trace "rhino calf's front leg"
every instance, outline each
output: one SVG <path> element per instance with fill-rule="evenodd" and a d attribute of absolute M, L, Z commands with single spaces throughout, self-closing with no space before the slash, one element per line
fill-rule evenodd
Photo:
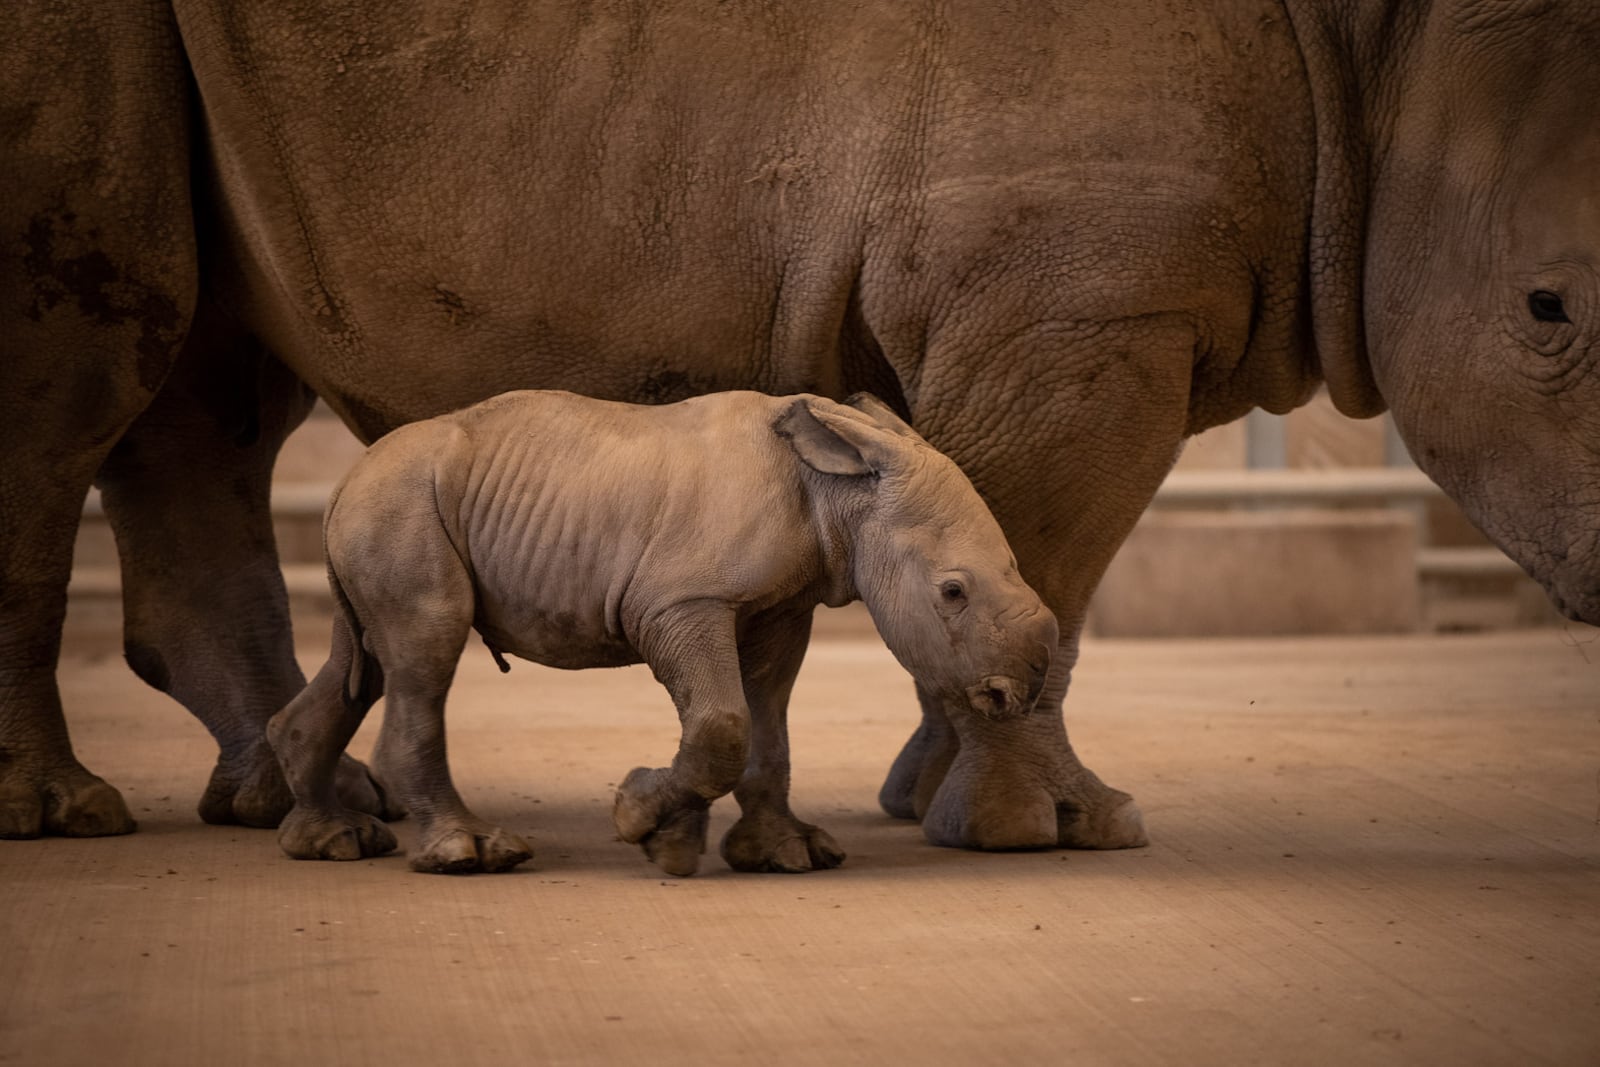
<path fill-rule="evenodd" d="M 749 761 L 734 794 L 741 809 L 741 818 L 726 832 L 719 850 L 729 866 L 738 871 L 795 873 L 834 868 L 843 863 L 845 853 L 826 830 L 798 819 L 789 807 L 790 763 L 786 710 L 809 640 L 813 612 L 809 607 L 800 612 L 784 611 L 748 623 L 740 638 L 740 661 L 746 700 L 750 710 L 752 734 Z"/>
<path fill-rule="evenodd" d="M 647 856 L 669 875 L 693 875 L 705 850 L 710 804 L 736 787 L 744 770 L 750 743 L 750 717 L 744 698 L 731 609 L 696 605 L 661 613 L 641 636 L 639 649 L 678 707 L 682 731 L 678 752 L 668 768 L 635 768 L 619 783 L 612 816 L 620 838 L 640 845 Z"/>

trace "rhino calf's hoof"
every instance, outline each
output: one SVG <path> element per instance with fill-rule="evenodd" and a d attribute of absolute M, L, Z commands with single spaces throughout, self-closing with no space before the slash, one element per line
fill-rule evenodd
<path fill-rule="evenodd" d="M 838 867 L 847 856 L 827 831 L 789 816 L 745 816 L 732 826 L 722 840 L 720 851 L 725 862 L 734 870 L 755 873 L 801 873 Z"/>
<path fill-rule="evenodd" d="M 373 815 L 387 822 L 398 821 L 405 818 L 407 811 L 383 785 L 379 777 L 365 764 L 347 755 L 342 755 L 335 771 L 336 788 L 340 803 L 348 809 Z"/>
<path fill-rule="evenodd" d="M 697 872 L 701 855 L 705 852 L 709 820 L 709 809 L 682 809 L 668 815 L 657 829 L 645 835 L 639 843 L 646 856 L 665 873 L 677 877 L 688 877 Z"/>
<path fill-rule="evenodd" d="M 692 875 L 698 869 L 699 857 L 705 851 L 709 817 L 709 804 L 703 798 L 677 787 L 670 769 L 638 767 L 631 771 L 618 786 L 613 807 L 613 823 L 622 841 L 639 844 L 648 858 L 666 873 L 681 877 Z"/>
<path fill-rule="evenodd" d="M 382 855 L 397 849 L 398 843 L 393 833 L 380 821 L 366 813 L 345 811 L 333 816 L 297 806 L 284 818 L 279 831 L 279 844 L 285 853 L 294 859 L 347 861 Z"/>

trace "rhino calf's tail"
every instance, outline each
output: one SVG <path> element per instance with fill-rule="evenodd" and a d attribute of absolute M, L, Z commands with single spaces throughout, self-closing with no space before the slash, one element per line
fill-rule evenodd
<path fill-rule="evenodd" d="M 364 648 L 363 627 L 345 590 L 328 551 L 327 526 L 336 507 L 343 487 L 341 482 L 330 497 L 323 526 L 323 546 L 329 584 L 335 604 L 333 656 L 348 655 L 347 679 L 344 694 L 346 702 L 355 703 L 365 699 L 368 705 L 383 694 L 383 679 L 381 665 Z M 348 645 L 339 638 L 341 628 L 348 634 Z"/>

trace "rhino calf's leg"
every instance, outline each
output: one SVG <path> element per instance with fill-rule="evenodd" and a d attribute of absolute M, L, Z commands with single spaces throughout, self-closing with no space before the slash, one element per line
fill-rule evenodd
<path fill-rule="evenodd" d="M 368 653 L 364 670 L 381 669 L 386 697 L 384 740 L 390 789 L 417 822 L 418 845 L 408 861 L 414 870 L 429 873 L 505 872 L 533 857 L 525 840 L 471 813 L 453 784 L 446 756 L 444 714 L 446 697 L 473 621 L 476 603 L 471 578 L 438 519 L 431 471 L 419 464 L 414 482 L 363 481 L 360 467 L 341 489 L 326 523 L 327 549 L 336 587 L 347 601 L 356 651 Z"/>
<path fill-rule="evenodd" d="M 532 848 L 524 839 L 482 819 L 469 810 L 453 784 L 444 753 L 444 701 L 446 688 L 402 674 L 394 678 L 388 693 L 386 717 L 392 718 L 400 752 L 397 783 L 402 802 L 418 822 L 418 849 L 410 856 L 410 866 L 418 872 L 451 874 L 508 871 L 533 857 Z"/>
<path fill-rule="evenodd" d="M 789 808 L 790 760 L 787 728 L 787 706 L 809 639 L 812 615 L 810 609 L 799 615 L 756 622 L 747 628 L 739 648 L 745 695 L 751 718 L 750 757 L 734 793 L 743 814 L 722 839 L 720 853 L 731 868 L 742 871 L 791 873 L 838 867 L 846 856 L 828 832 L 798 819 Z"/>
<path fill-rule="evenodd" d="M 705 850 L 710 803 L 735 788 L 744 770 L 750 747 L 750 715 L 745 703 L 731 609 L 696 604 L 671 610 L 652 620 L 639 641 L 640 651 L 677 706 L 683 730 L 678 751 L 669 768 L 636 768 L 618 785 L 613 807 L 613 822 L 622 840 L 640 845 L 647 857 L 669 875 L 693 875 Z"/>
<path fill-rule="evenodd" d="M 351 860 L 384 854 L 397 848 L 396 837 L 380 820 L 369 814 L 348 809 L 340 801 L 337 786 L 337 766 L 343 751 L 381 691 L 381 672 L 375 663 L 369 663 L 360 690 L 353 694 L 349 690 L 353 657 L 361 654 L 345 618 L 335 616 L 331 657 L 310 684 L 267 724 L 267 736 L 296 802 L 279 827 L 279 844 L 287 855 L 299 859 Z"/>

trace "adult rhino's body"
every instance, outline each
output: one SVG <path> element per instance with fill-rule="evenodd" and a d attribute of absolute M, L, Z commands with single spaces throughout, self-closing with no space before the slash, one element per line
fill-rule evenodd
<path fill-rule="evenodd" d="M 1286 411 L 1324 380 L 1345 412 L 1371 415 L 1388 402 L 1419 461 L 1576 617 L 1600 622 L 1600 377 L 1591 373 L 1596 271 L 1600 11 L 1576 0 L 1084 0 L 1063 4 L 496 4 L 446 11 L 436 4 L 145 3 L 94 16 L 29 0 L 0 71 L 20 181 L 4 202 L 4 363 L 0 647 L 0 831 L 94 833 L 131 827 L 118 798 L 71 759 L 52 675 L 76 508 L 96 470 L 123 554 L 130 664 L 202 715 L 224 750 L 201 811 L 207 818 L 273 822 L 289 803 L 261 740 L 261 722 L 298 689 L 265 506 L 271 457 L 315 390 L 365 438 L 512 387 L 563 388 L 607 398 L 654 401 L 731 387 L 891 396 L 982 491 L 1063 630 L 1045 701 L 1064 697 L 1087 597 L 1188 435 L 1259 406 Z M 945 844 L 1118 846 L 1143 840 L 1136 807 L 1079 766 L 1055 711 L 994 731 L 923 693 L 924 723 L 891 772 L 882 800 Z"/>

